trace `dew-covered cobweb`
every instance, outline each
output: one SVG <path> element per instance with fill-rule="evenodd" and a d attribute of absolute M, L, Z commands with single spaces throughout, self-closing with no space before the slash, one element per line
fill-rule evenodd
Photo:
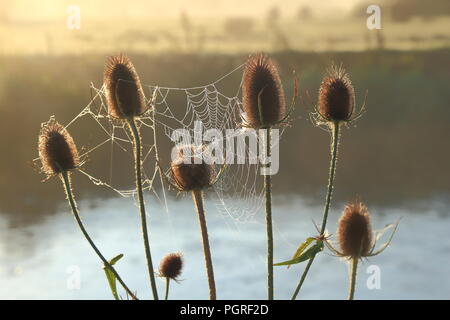
<path fill-rule="evenodd" d="M 142 152 L 143 182 L 144 190 L 152 194 L 166 211 L 170 211 L 170 195 L 177 195 L 177 191 L 170 187 L 166 177 L 169 173 L 171 150 L 175 143 L 170 138 L 175 129 L 185 129 L 194 137 L 194 125 L 196 121 L 201 121 L 204 130 L 215 128 L 222 132 L 233 129 L 235 133 L 233 137 L 239 134 L 245 134 L 246 130 L 241 127 L 241 93 L 243 64 L 214 81 L 204 85 L 187 88 L 177 88 L 143 84 L 146 100 L 147 111 L 136 119 L 142 138 Z M 134 197 L 136 193 L 133 169 L 133 141 L 126 123 L 112 118 L 108 115 L 103 86 L 91 85 L 91 101 L 65 126 L 71 133 L 77 130 L 86 131 L 87 123 L 95 130 L 88 135 L 88 143 L 76 140 L 77 144 L 85 147 L 80 156 L 85 161 L 78 171 L 95 185 L 110 189 L 123 197 Z M 221 175 L 212 187 L 204 193 L 212 201 L 220 214 L 237 222 L 245 222 L 253 219 L 263 206 L 263 178 L 260 172 L 260 165 L 244 161 L 245 163 L 220 166 L 215 171 Z M 246 150 L 246 158 L 256 156 Z"/>

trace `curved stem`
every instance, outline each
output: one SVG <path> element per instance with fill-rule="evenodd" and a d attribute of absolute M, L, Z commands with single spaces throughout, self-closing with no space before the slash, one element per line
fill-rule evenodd
<path fill-rule="evenodd" d="M 311 259 L 309 259 L 308 263 L 302 276 L 291 299 L 291 300 L 295 300 L 305 280 L 309 270 L 315 258 L 315 254 Z"/>
<path fill-rule="evenodd" d="M 271 175 L 266 173 L 264 177 L 265 202 L 266 220 L 267 247 L 267 268 L 268 274 L 267 278 L 268 300 L 274 300 L 274 291 L 273 262 L 273 238 L 272 215 L 272 206 Z M 271 157 L 271 130 L 270 128 L 267 129 L 266 152 L 267 159 Z"/>
<path fill-rule="evenodd" d="M 350 272 L 350 276 L 349 295 L 348 300 L 353 300 L 355 291 L 356 283 L 357 268 L 358 264 L 358 259 L 357 257 L 353 257 L 351 261 Z"/>
<path fill-rule="evenodd" d="M 166 285 L 165 296 L 165 300 L 168 300 L 169 290 L 170 278 L 166 277 Z"/>
<path fill-rule="evenodd" d="M 69 172 L 66 171 L 61 173 L 62 180 L 68 200 L 72 210 L 73 214 L 80 229 L 84 236 L 98 256 L 102 261 L 105 267 L 112 271 L 118 281 L 129 295 L 135 300 L 138 298 L 135 295 L 128 287 L 121 278 L 117 272 L 114 268 L 106 259 L 99 250 L 89 235 L 85 228 L 79 215 L 78 209 L 73 195 L 71 183 L 69 175 Z"/>
<path fill-rule="evenodd" d="M 128 119 L 128 123 L 134 140 L 135 171 L 136 178 L 135 176 L 138 195 L 139 204 L 140 208 L 140 214 L 142 231 L 145 251 L 149 276 L 150 278 L 150 283 L 154 299 L 158 301 L 158 295 L 156 285 L 149 242 L 148 229 L 147 231 L 146 213 L 143 194 L 142 180 L 141 165 L 142 167 L 141 158 L 141 144 L 139 132 L 134 119 Z"/>
<path fill-rule="evenodd" d="M 325 233 L 329 210 L 331 204 L 331 200 L 333 191 L 335 177 L 337 160 L 339 142 L 340 134 L 340 123 L 335 121 L 332 125 L 332 132 L 331 153 L 331 157 L 329 171 L 329 176 L 327 192 L 324 211 L 323 215 L 323 219 L 320 231 L 321 237 Z M 292 299 L 295 300 L 299 292 L 313 262 L 315 257 L 315 254 L 309 261 L 307 266 L 304 271 L 293 296 Z"/>
<path fill-rule="evenodd" d="M 213 266 L 210 249 L 208 235 L 205 213 L 203 203 L 203 194 L 201 190 L 193 190 L 192 194 L 195 205 L 197 209 L 201 231 L 205 261 L 208 280 L 210 300 L 216 300 L 216 290 L 214 277 Z"/>
<path fill-rule="evenodd" d="M 323 235 L 325 231 L 329 210 L 331 204 L 331 200 L 333 191 L 336 168 L 338 149 L 339 144 L 340 130 L 339 132 L 340 126 L 339 122 L 335 122 L 332 126 L 332 132 L 331 159 L 329 173 L 329 177 L 326 201 L 323 218 L 322 225 L 320 232 L 320 235 Z"/>

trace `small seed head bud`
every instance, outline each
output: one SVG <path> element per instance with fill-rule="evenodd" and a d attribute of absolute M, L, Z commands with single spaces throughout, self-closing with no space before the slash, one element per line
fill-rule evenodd
<path fill-rule="evenodd" d="M 170 253 L 165 256 L 161 261 L 159 266 L 159 270 L 160 276 L 174 280 L 177 280 L 181 273 L 182 272 L 183 264 L 182 254 L 180 253 Z"/>

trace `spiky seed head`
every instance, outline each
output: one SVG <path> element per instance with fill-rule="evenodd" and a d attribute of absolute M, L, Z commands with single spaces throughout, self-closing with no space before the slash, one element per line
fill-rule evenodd
<path fill-rule="evenodd" d="M 130 59 L 126 55 L 120 54 L 115 56 L 109 57 L 106 63 L 104 71 L 104 84 L 106 101 L 108 109 L 108 113 L 115 118 L 123 119 L 130 118 L 141 115 L 145 110 L 145 98 L 142 86 L 138 75 Z"/>
<path fill-rule="evenodd" d="M 179 191 L 186 191 L 201 190 L 210 187 L 213 181 L 214 170 L 211 164 L 205 162 L 201 155 L 201 148 L 191 145 L 178 149 L 178 155 L 175 160 L 172 161 L 171 166 L 171 171 L 173 179 Z"/>
<path fill-rule="evenodd" d="M 366 206 L 361 202 L 355 202 L 353 203 L 349 203 L 345 208 L 342 215 L 339 220 L 338 225 L 338 239 L 342 255 L 348 257 L 357 258 L 367 256 L 371 250 L 372 242 L 372 232 L 370 215 Z"/>
<path fill-rule="evenodd" d="M 79 165 L 80 161 L 77 149 L 72 137 L 64 127 L 52 119 L 50 121 L 43 124 L 42 125 L 38 141 L 38 149 L 43 171 L 47 176 L 51 176 L 74 169 Z"/>
<path fill-rule="evenodd" d="M 340 67 L 332 66 L 323 80 L 319 90 L 318 111 L 322 117 L 327 121 L 335 122 L 344 121 L 349 121 L 353 115 L 355 104 L 355 97 L 354 88 L 345 70 L 341 65 Z"/>
<path fill-rule="evenodd" d="M 277 68 L 272 60 L 267 56 L 263 54 L 257 54 L 249 57 L 246 63 L 243 79 L 242 96 L 243 94 L 243 118 L 247 126 L 254 128 L 267 127 L 275 125 L 285 117 L 286 110 L 284 92 Z M 258 96 L 261 106 L 261 117 L 258 102 Z"/>
<path fill-rule="evenodd" d="M 182 254 L 180 253 L 171 253 L 164 256 L 164 257 L 161 261 L 159 267 L 159 272 L 161 277 L 170 278 L 168 279 L 176 280 L 180 275 L 182 271 L 183 265 L 183 261 Z"/>

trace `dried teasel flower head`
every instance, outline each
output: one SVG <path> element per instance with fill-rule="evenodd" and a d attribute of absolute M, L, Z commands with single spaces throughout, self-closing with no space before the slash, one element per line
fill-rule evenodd
<path fill-rule="evenodd" d="M 106 101 L 109 115 L 116 118 L 122 119 L 126 119 L 141 115 L 145 110 L 145 98 L 142 86 L 138 75 L 130 59 L 126 55 L 120 54 L 115 56 L 109 57 L 106 63 L 104 71 L 104 84 Z"/>
<path fill-rule="evenodd" d="M 354 257 L 358 258 L 370 255 L 373 244 L 371 222 L 370 215 L 366 206 L 361 202 L 355 202 L 347 205 L 344 210 L 342 215 L 339 220 L 338 225 L 338 240 L 340 247 L 342 256 L 354 258 Z"/>
<path fill-rule="evenodd" d="M 180 253 L 171 253 L 164 256 L 164 257 L 161 261 L 159 267 L 159 273 L 161 277 L 170 278 L 168 279 L 176 280 L 181 274 L 183 266 L 183 261 L 182 254 Z"/>
<path fill-rule="evenodd" d="M 202 152 L 203 146 L 199 147 L 192 145 L 187 145 L 178 149 L 177 157 L 171 162 L 171 171 L 174 184 L 179 191 L 186 191 L 201 190 L 211 186 L 213 182 L 214 170 L 213 166 L 205 161 L 202 156 Z"/>
<path fill-rule="evenodd" d="M 43 171 L 47 176 L 51 176 L 74 169 L 80 164 L 78 152 L 72 137 L 65 128 L 61 125 L 52 117 L 48 122 L 42 124 L 38 142 L 38 149 Z"/>
<path fill-rule="evenodd" d="M 354 112 L 355 106 L 355 97 L 354 88 L 350 80 L 348 75 L 342 65 L 338 67 L 333 65 L 324 78 L 319 89 L 319 95 L 317 111 L 323 119 L 323 120 L 331 122 L 350 121 Z"/>
<path fill-rule="evenodd" d="M 249 57 L 246 63 L 243 78 L 242 94 L 243 98 L 243 107 L 242 118 L 246 127 L 257 128 L 271 127 L 279 123 L 285 118 L 286 109 L 284 92 L 278 71 L 274 63 L 269 57 L 264 54 L 257 54 Z"/>

